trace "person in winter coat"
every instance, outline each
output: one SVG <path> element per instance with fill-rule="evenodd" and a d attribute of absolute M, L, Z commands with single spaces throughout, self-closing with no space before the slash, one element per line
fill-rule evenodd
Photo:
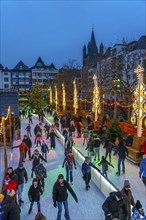
<path fill-rule="evenodd" d="M 81 137 L 82 127 L 83 126 L 81 122 L 82 121 L 78 121 L 76 124 L 77 132 L 77 136 L 78 134 L 77 138 L 80 138 Z"/>
<path fill-rule="evenodd" d="M 102 156 L 102 158 L 98 165 L 100 165 L 98 166 L 102 165 L 102 169 L 103 175 L 107 178 L 108 165 L 114 168 L 114 166 L 106 160 L 104 156 Z"/>
<path fill-rule="evenodd" d="M 83 164 L 82 163 L 82 167 L 81 170 L 82 168 L 83 180 L 85 181 L 86 189 L 87 191 L 90 187 L 90 185 L 89 185 L 91 178 L 91 163 L 89 159 L 89 157 L 85 157 L 85 160 Z"/>
<path fill-rule="evenodd" d="M 31 203 L 30 206 L 30 210 L 29 208 L 28 214 L 29 214 L 31 213 L 34 202 L 37 202 L 38 210 L 39 213 L 41 211 L 40 204 L 40 195 L 44 194 L 43 193 L 43 192 L 39 184 L 37 179 L 35 178 L 34 177 L 32 184 L 29 189 L 28 194 L 29 199 Z"/>
<path fill-rule="evenodd" d="M 146 156 L 144 153 L 143 158 L 142 162 L 141 160 L 140 166 L 139 177 L 141 178 L 142 175 L 142 180 L 146 188 Z"/>
<path fill-rule="evenodd" d="M 50 145 L 51 149 L 54 149 L 55 151 L 56 142 L 55 141 L 55 137 L 59 138 L 56 134 L 53 129 L 52 129 L 49 135 L 48 134 L 48 139 L 50 136 Z"/>
<path fill-rule="evenodd" d="M 32 116 L 30 112 L 28 115 L 29 123 L 30 125 L 30 123 L 33 124 L 32 120 Z"/>
<path fill-rule="evenodd" d="M 82 129 L 83 139 L 83 146 L 85 143 L 85 141 L 87 145 L 89 134 L 88 128 L 84 126 L 83 131 Z"/>
<path fill-rule="evenodd" d="M 105 159 L 107 159 L 108 154 L 109 156 L 109 161 L 111 164 L 111 156 L 112 150 L 112 146 L 109 139 L 108 138 L 105 142 L 104 147 L 106 151 L 105 155 Z"/>
<path fill-rule="evenodd" d="M 87 146 L 85 150 L 88 150 L 87 153 L 90 160 L 91 161 L 92 161 L 93 149 L 94 144 L 93 146 L 94 142 L 93 144 L 93 139 L 90 135 L 90 137 L 88 141 Z"/>
<path fill-rule="evenodd" d="M 27 183 L 28 179 L 27 172 L 23 165 L 23 163 L 19 163 L 19 165 L 17 169 L 15 169 L 15 172 L 18 178 L 18 199 L 19 205 L 20 207 L 22 203 L 24 203 L 23 199 L 22 201 L 22 196 L 24 185 L 24 180 L 25 178 L 25 183 Z"/>
<path fill-rule="evenodd" d="M 13 148 L 19 148 L 20 152 L 20 158 L 19 162 L 25 162 L 25 150 L 28 150 L 29 152 L 29 148 L 23 141 L 20 145 L 12 147 Z"/>
<path fill-rule="evenodd" d="M 33 160 L 32 163 L 32 169 L 31 178 L 33 178 L 33 172 L 34 172 L 37 165 L 40 164 L 40 160 L 42 160 L 46 162 L 48 161 L 44 159 L 37 149 L 36 150 L 35 148 L 34 153 L 31 158 Z"/>
<path fill-rule="evenodd" d="M 146 220 L 146 216 L 143 209 L 141 204 L 139 200 L 138 199 L 135 205 L 132 209 L 132 215 L 130 220 Z"/>
<path fill-rule="evenodd" d="M 29 123 L 28 125 L 25 129 L 27 132 L 27 136 L 30 137 L 28 136 L 32 137 L 31 132 L 31 127 Z"/>
<path fill-rule="evenodd" d="M 121 220 L 125 220 L 129 219 L 127 217 L 127 211 L 126 206 L 123 200 L 121 192 L 111 192 L 108 198 L 107 197 L 104 203 L 103 202 L 102 208 L 104 212 L 105 216 L 105 220 L 111 220 L 116 219 Z M 122 217 L 120 216 L 124 216 L 124 218 Z"/>
<path fill-rule="evenodd" d="M 125 180 L 124 182 L 124 186 L 122 190 L 121 191 L 122 195 L 126 205 L 128 214 L 128 220 L 130 220 L 131 216 L 131 205 L 134 206 L 135 204 L 134 199 L 132 193 L 130 189 L 130 184 L 128 180 Z"/>
<path fill-rule="evenodd" d="M 46 161 L 47 159 L 47 151 L 49 154 L 49 149 L 47 145 L 43 140 L 42 142 L 41 148 L 42 156 L 43 158 L 44 156 Z"/>
<path fill-rule="evenodd" d="M 95 135 L 93 139 L 93 145 L 94 157 L 94 161 L 96 161 L 96 154 L 98 157 L 98 162 L 100 159 L 100 146 L 101 142 L 99 137 L 96 135 Z"/>
<path fill-rule="evenodd" d="M 36 142 L 36 146 L 37 148 L 39 143 L 41 147 L 41 145 L 42 135 L 40 131 L 38 131 L 35 138 Z"/>
<path fill-rule="evenodd" d="M 3 220 L 20 220 L 20 209 L 15 200 L 15 191 L 13 190 L 9 190 L 7 194 L 3 200 L 2 204 Z"/>
<path fill-rule="evenodd" d="M 72 147 L 74 144 L 73 137 L 72 136 L 72 132 L 69 132 L 69 135 L 67 137 L 66 146 L 65 153 L 65 157 L 68 153 L 70 149 L 72 152 Z"/>
<path fill-rule="evenodd" d="M 68 183 L 70 178 L 70 180 L 71 186 L 73 183 L 73 164 L 75 169 L 76 169 L 76 165 L 75 161 L 74 156 L 71 150 L 67 153 L 69 154 L 65 157 L 62 167 L 64 167 L 65 165 L 66 169 L 66 179 Z"/>
<path fill-rule="evenodd" d="M 28 152 L 29 160 L 31 160 L 31 152 L 32 142 L 30 138 L 26 135 L 24 135 L 24 137 L 22 141 L 23 142 L 27 145 L 25 146 L 28 146 L 29 150 L 28 151 L 25 147 L 25 160 L 27 156 L 27 152 Z"/>
<path fill-rule="evenodd" d="M 39 163 L 41 164 L 38 164 L 35 168 L 35 173 L 37 180 L 38 178 L 38 183 L 40 184 L 43 189 L 44 192 L 45 183 L 44 185 L 44 178 L 47 178 L 47 174 L 46 169 L 43 165 L 44 164 Z"/>
<path fill-rule="evenodd" d="M 116 175 L 120 175 L 120 168 L 122 162 L 122 170 L 124 174 L 125 172 L 125 162 L 124 164 L 125 160 L 127 154 L 128 157 L 128 150 L 125 146 L 123 141 L 120 141 L 120 142 L 117 148 L 118 156 L 119 157 L 118 160 L 118 173 L 117 171 Z"/>
<path fill-rule="evenodd" d="M 67 181 L 64 180 L 64 177 L 61 173 L 60 175 L 59 173 L 58 178 L 53 187 L 53 197 L 54 207 L 56 208 L 58 205 L 58 209 L 57 220 L 61 220 L 62 207 L 62 203 L 64 206 L 65 212 L 65 216 L 64 214 L 66 220 L 70 220 L 68 205 L 68 195 L 67 190 L 69 191 L 77 203 L 78 201 L 77 197 L 75 193 Z"/>

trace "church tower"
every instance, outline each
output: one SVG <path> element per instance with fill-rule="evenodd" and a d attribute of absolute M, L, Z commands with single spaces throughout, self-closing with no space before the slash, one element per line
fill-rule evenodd
<path fill-rule="evenodd" d="M 83 50 L 83 66 L 87 65 L 86 64 L 86 60 L 87 56 L 86 51 L 86 45 L 84 43 Z"/>

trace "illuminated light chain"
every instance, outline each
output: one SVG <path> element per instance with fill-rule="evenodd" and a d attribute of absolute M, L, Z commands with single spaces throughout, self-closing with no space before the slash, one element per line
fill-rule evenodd
<path fill-rule="evenodd" d="M 95 121 L 97 121 L 97 114 L 100 114 L 101 112 L 100 102 L 99 89 L 97 81 L 97 77 L 95 73 L 93 76 L 94 85 L 93 94 L 93 103 L 92 110 L 95 114 Z"/>
<path fill-rule="evenodd" d="M 63 110 L 65 110 L 66 104 L 66 96 L 64 83 L 62 83 L 62 87 L 63 99 L 62 103 L 63 107 Z"/>
<path fill-rule="evenodd" d="M 58 101 L 58 97 L 57 86 L 55 84 L 55 100 L 56 110 L 57 112 Z"/>
<path fill-rule="evenodd" d="M 53 101 L 52 94 L 52 88 L 50 86 L 50 103 L 52 106 L 52 99 Z"/>
<path fill-rule="evenodd" d="M 77 113 L 78 105 L 78 99 L 77 94 L 78 96 L 77 91 L 76 81 L 74 79 L 73 83 L 74 87 L 74 97 L 73 102 L 74 100 L 73 105 L 75 115 Z"/>
<path fill-rule="evenodd" d="M 144 73 L 144 69 L 145 68 L 141 67 L 141 65 L 138 65 L 136 69 L 134 71 L 137 75 L 137 77 L 139 80 L 141 75 L 143 71 Z"/>

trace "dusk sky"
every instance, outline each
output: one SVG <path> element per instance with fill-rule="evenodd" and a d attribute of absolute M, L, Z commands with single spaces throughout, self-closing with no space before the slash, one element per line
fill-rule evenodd
<path fill-rule="evenodd" d="M 97 45 L 98 47 L 101 42 L 102 41 L 106 48 L 112 46 L 116 43 L 121 43 L 122 37 L 129 41 L 138 40 L 141 35 L 146 35 L 146 2 L 143 0 L 139 0 L 103 1 L 60 1 L 40 1 L 20 1 L 22 0 L 13 1 L 1 0 L 0 37 L 0 62 L 5 67 L 12 68 L 21 60 L 30 67 L 34 65 L 39 55 L 47 65 L 53 62 L 57 68 L 60 68 L 63 64 L 67 62 L 68 58 L 75 59 L 82 65 L 82 48 L 84 44 L 87 44 L 91 37 L 92 25 L 94 25 L 94 31 Z"/>

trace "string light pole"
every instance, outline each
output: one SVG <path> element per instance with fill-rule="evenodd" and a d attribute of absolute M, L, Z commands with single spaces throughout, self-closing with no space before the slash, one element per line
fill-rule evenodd
<path fill-rule="evenodd" d="M 66 106 L 66 98 L 65 87 L 64 83 L 62 83 L 62 87 L 63 99 L 62 106 L 63 104 L 63 112 L 65 110 Z"/>
<path fill-rule="evenodd" d="M 93 105 L 92 110 L 95 114 L 95 121 L 97 121 L 97 115 L 100 114 L 101 111 L 100 102 L 99 89 L 97 81 L 97 77 L 95 73 L 93 76 L 94 85 L 93 94 Z"/>
<path fill-rule="evenodd" d="M 58 97 L 57 86 L 55 84 L 55 100 L 56 110 L 57 112 L 58 102 Z"/>
<path fill-rule="evenodd" d="M 52 87 L 50 85 L 50 103 L 52 106 Z"/>
<path fill-rule="evenodd" d="M 73 99 L 74 103 L 73 101 L 74 114 L 78 113 L 77 112 L 78 106 L 78 102 L 77 91 L 76 80 L 73 81 L 74 91 L 74 101 Z"/>
<path fill-rule="evenodd" d="M 132 124 L 137 124 L 137 136 L 140 137 L 142 136 L 142 122 L 144 119 L 144 123 L 145 125 L 145 120 L 146 104 L 146 93 L 145 88 L 143 82 L 143 76 L 144 68 L 142 68 L 139 64 L 136 69 L 134 71 L 137 75 L 138 81 L 138 85 L 134 93 L 135 97 L 135 100 L 133 104 L 133 110 L 131 120 Z"/>

